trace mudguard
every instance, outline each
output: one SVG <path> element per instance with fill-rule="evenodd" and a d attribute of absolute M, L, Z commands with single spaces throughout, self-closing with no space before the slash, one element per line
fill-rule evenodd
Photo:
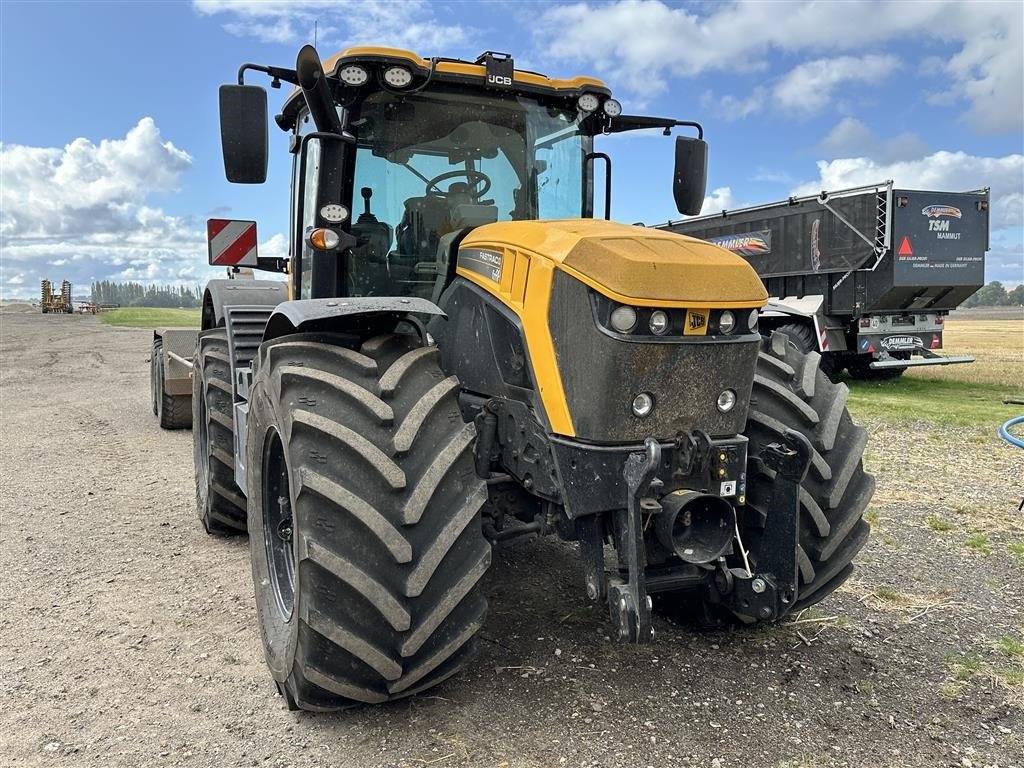
<path fill-rule="evenodd" d="M 275 306 L 288 300 L 287 283 L 280 281 L 263 281 L 247 279 L 216 279 L 208 281 L 204 294 L 202 316 L 202 331 L 225 325 L 225 306 Z"/>
<path fill-rule="evenodd" d="M 412 314 L 424 314 L 445 317 L 443 310 L 431 301 L 417 297 L 340 297 L 287 301 L 279 304 L 270 317 L 263 338 L 264 342 L 277 337 L 293 333 L 312 331 L 346 331 L 358 322 L 374 317 L 382 319 L 397 318 Z"/>

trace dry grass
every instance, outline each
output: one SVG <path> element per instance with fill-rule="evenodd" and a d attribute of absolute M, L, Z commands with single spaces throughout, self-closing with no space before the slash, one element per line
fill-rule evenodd
<path fill-rule="evenodd" d="M 976 357 L 976 362 L 962 365 L 917 367 L 909 369 L 904 376 L 927 380 L 960 381 L 972 383 L 997 384 L 1019 389 L 1024 381 L 1024 319 L 991 320 L 949 319 L 945 324 L 943 355 L 969 354 Z"/>

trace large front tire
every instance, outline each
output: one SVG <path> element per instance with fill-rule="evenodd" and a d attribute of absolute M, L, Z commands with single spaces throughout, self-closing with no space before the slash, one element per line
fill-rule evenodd
<path fill-rule="evenodd" d="M 868 433 L 853 423 L 846 407 L 848 392 L 846 385 L 833 383 L 821 370 L 818 352 L 802 353 L 785 333 L 777 331 L 761 345 L 745 434 L 748 438 L 748 486 L 746 512 L 742 526 L 746 543 L 756 561 L 760 530 L 772 521 L 768 501 L 771 497 L 772 473 L 756 458 L 768 444 L 783 441 L 786 428 L 797 430 L 809 440 L 813 448 L 811 464 L 800 491 L 799 545 L 796 552 L 799 574 L 797 595 L 790 610 L 800 610 L 816 603 L 838 588 L 852 573 L 854 558 L 866 541 L 870 527 L 863 517 L 875 489 L 875 479 L 863 471 L 862 460 Z"/>
<path fill-rule="evenodd" d="M 391 335 L 370 340 L 356 353 L 329 337 L 294 334 L 263 346 L 251 390 L 247 465 L 251 559 L 265 655 L 273 677 L 290 707 L 323 711 L 357 703 L 378 703 L 422 691 L 453 675 L 469 658 L 487 606 L 479 583 L 490 562 L 490 548 L 482 536 L 480 512 L 487 488 L 475 473 L 473 459 L 474 427 L 463 422 L 457 399 L 458 381 L 440 371 L 437 348 L 419 346 L 413 337 Z"/>

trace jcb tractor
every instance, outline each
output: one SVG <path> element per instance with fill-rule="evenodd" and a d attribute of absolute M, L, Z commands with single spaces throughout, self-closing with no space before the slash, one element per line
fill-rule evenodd
<path fill-rule="evenodd" d="M 757 319 L 768 297 L 756 273 L 740 256 L 694 238 L 608 221 L 611 159 L 593 148 L 595 136 L 641 129 L 694 132 L 675 137 L 674 198 L 681 213 L 698 214 L 704 195 L 707 149 L 698 123 L 625 114 L 604 83 L 591 78 L 555 79 L 515 68 L 511 56 L 489 52 L 472 62 L 375 47 L 350 48 L 323 63 L 307 45 L 292 69 L 244 64 L 236 84 L 219 90 L 226 178 L 239 183 L 265 182 L 268 150 L 267 92 L 243 80 L 252 70 L 295 86 L 274 121 L 288 136 L 292 165 L 290 259 L 260 258 L 251 221 L 210 221 L 210 259 L 213 264 L 284 271 L 288 282 L 225 278 L 208 284 L 191 376 L 197 496 L 200 517 L 209 533 L 249 532 L 257 604 L 267 662 L 288 706 L 319 711 L 415 694 L 452 676 L 470 657 L 487 606 L 481 585 L 495 542 L 552 533 L 578 545 L 586 596 L 604 604 L 622 641 L 650 642 L 654 606 L 688 611 L 701 623 L 774 621 L 823 599 L 846 579 L 869 531 L 863 516 L 875 483 L 861 468 L 866 435 L 844 408 L 848 390 L 820 373 L 818 353 L 803 354 L 781 334 L 762 339 Z M 604 219 L 594 216 L 595 188 L 602 189 Z"/>

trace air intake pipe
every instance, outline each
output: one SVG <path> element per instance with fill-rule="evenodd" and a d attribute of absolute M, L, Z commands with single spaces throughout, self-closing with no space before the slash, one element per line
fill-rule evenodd
<path fill-rule="evenodd" d="M 312 45 L 305 45 L 300 50 L 297 57 L 296 66 L 297 79 L 317 131 L 341 134 L 342 127 L 328 83 L 319 57 Z"/>
<path fill-rule="evenodd" d="M 699 564 L 710 562 L 725 554 L 730 548 L 736 523 L 735 510 L 729 502 L 720 497 L 689 490 L 679 490 L 667 495 L 660 500 L 663 511 L 655 516 L 654 530 L 657 540 L 666 548 L 688 563 Z"/>

